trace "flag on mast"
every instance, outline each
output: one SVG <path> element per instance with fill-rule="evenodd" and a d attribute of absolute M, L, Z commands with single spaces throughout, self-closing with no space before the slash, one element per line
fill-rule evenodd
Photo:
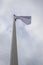
<path fill-rule="evenodd" d="M 26 24 L 28 25 L 31 24 L 31 16 L 16 16 L 14 15 L 16 19 L 20 19 L 21 20 Z"/>

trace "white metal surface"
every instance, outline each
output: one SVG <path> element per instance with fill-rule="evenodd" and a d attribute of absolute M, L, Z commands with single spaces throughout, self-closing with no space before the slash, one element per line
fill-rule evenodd
<path fill-rule="evenodd" d="M 31 17 L 29 16 L 27 17 L 27 16 L 18 16 L 18 17 L 14 16 L 14 22 L 13 22 L 13 36 L 12 36 L 11 61 L 10 61 L 10 65 L 18 65 L 18 56 L 17 56 L 18 54 L 17 54 L 17 39 L 16 39 L 16 19 L 20 19 L 27 24 L 26 22 L 29 22 L 28 24 L 30 24 L 31 23 Z M 26 19 L 24 20 L 24 18 Z M 29 20 L 30 19 L 30 21 Z M 28 20 L 27 20 L 28 19 Z M 26 20 L 26 21 L 25 21 Z"/>
<path fill-rule="evenodd" d="M 13 31 L 12 42 L 11 54 L 11 58 L 10 65 L 18 65 L 17 53 L 17 46 L 16 42 L 17 44 L 16 37 L 16 25 L 15 16 L 14 18 L 13 27 Z"/>

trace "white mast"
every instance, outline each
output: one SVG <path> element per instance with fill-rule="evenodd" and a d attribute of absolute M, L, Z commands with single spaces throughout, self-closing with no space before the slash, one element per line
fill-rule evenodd
<path fill-rule="evenodd" d="M 10 61 L 10 65 L 18 65 L 18 61 L 17 50 L 17 46 L 16 33 L 16 19 L 21 19 L 24 23 L 29 24 L 31 23 L 31 16 L 15 16 L 14 14 L 14 18 L 13 27 L 13 31 L 12 42 L 11 55 Z"/>

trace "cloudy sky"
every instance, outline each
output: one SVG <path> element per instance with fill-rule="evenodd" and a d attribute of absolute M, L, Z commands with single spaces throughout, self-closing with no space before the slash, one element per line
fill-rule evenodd
<path fill-rule="evenodd" d="M 25 25 L 21 20 L 17 20 L 16 26 L 17 40 L 18 54 L 18 61 L 19 65 L 43 65 L 43 0 L 0 0 L 0 65 L 9 65 L 10 61 L 10 54 L 11 46 L 12 36 L 13 22 L 13 16 L 14 14 L 19 15 L 27 15 L 32 17 L 31 21 L 31 25 Z"/>

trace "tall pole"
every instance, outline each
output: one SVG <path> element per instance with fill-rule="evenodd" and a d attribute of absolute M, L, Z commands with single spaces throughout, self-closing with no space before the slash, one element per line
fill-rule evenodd
<path fill-rule="evenodd" d="M 10 61 L 10 65 L 18 65 L 18 61 L 17 52 L 17 46 L 16 33 L 16 19 L 20 19 L 21 20 L 28 25 L 29 24 L 31 24 L 31 16 L 15 16 L 14 14 L 14 18 L 13 27 L 13 31 L 12 42 L 11 55 Z"/>
<path fill-rule="evenodd" d="M 18 65 L 18 61 L 17 54 L 17 46 L 16 35 L 16 19 L 14 15 L 14 18 L 13 27 L 13 31 L 12 42 L 11 54 L 10 65 Z"/>

